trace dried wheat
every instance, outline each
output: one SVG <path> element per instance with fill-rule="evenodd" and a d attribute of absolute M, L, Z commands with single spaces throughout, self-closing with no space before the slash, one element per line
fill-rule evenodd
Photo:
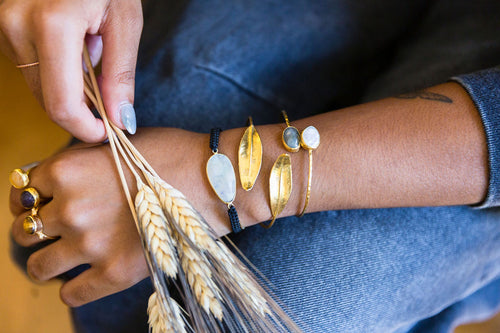
<path fill-rule="evenodd" d="M 177 257 L 176 255 L 170 228 L 166 222 L 166 219 L 159 202 L 153 191 L 143 183 L 139 181 L 137 185 L 138 191 L 135 201 L 135 205 L 138 217 L 142 228 L 149 241 L 150 250 L 154 255 L 161 269 L 170 277 L 175 278 L 178 271 Z"/>
<path fill-rule="evenodd" d="M 148 303 L 148 315 L 149 317 L 148 322 L 152 333 L 181 333 L 186 331 L 183 319 L 181 314 L 180 307 L 177 302 L 171 298 L 169 300 L 171 306 L 164 307 L 162 308 L 161 302 L 155 291 L 150 297 Z M 176 331 L 174 323 L 178 323 Z M 163 314 L 164 312 L 168 312 L 164 315 Z"/>

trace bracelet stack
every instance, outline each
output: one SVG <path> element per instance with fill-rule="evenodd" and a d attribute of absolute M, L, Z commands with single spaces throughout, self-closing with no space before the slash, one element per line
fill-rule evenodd
<path fill-rule="evenodd" d="M 233 203 L 236 195 L 236 178 L 234 169 L 229 158 L 218 151 L 221 129 L 215 128 L 210 131 L 210 148 L 213 154 L 207 162 L 206 171 L 211 187 L 217 195 L 228 207 L 228 214 L 233 232 L 237 233 L 243 230 L 235 207 Z M 289 153 L 284 153 L 277 158 L 270 172 L 269 181 L 269 188 L 270 206 L 272 217 L 269 223 L 260 223 L 261 227 L 268 228 L 272 227 L 276 220 L 287 204 L 292 192 L 292 165 Z M 260 137 L 250 117 L 249 124 L 241 139 L 238 151 L 239 174 L 242 188 L 246 191 L 251 190 L 257 180 L 262 164 L 262 145 Z M 282 133 L 282 143 L 287 152 L 296 153 L 302 148 L 308 151 L 309 163 L 305 201 L 302 209 L 298 216 L 303 216 L 309 204 L 311 194 L 313 165 L 313 151 L 319 147 L 320 141 L 319 131 L 313 126 L 308 126 L 301 133 L 296 127 L 291 126 L 286 112 L 282 111 L 286 126 Z"/>

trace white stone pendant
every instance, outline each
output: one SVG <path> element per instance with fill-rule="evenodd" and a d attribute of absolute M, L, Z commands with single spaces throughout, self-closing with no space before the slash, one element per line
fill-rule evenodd
<path fill-rule="evenodd" d="M 206 172 L 211 186 L 221 201 L 225 202 L 227 204 L 231 203 L 234 199 L 236 194 L 236 178 L 234 169 L 228 157 L 220 153 L 216 153 L 207 161 Z"/>
<path fill-rule="evenodd" d="M 318 130 L 313 126 L 308 126 L 307 128 L 302 131 L 300 141 L 301 139 L 301 146 L 306 149 L 311 150 L 317 149 L 320 143 L 320 135 Z"/>

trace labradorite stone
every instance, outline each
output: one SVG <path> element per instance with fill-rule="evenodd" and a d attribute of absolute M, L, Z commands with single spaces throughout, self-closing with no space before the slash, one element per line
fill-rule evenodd
<path fill-rule="evenodd" d="M 234 170 L 232 165 L 228 157 L 222 154 L 215 154 L 207 161 L 207 175 L 210 183 L 213 189 L 222 201 L 229 203 L 233 201 L 235 197 L 236 193 L 236 178 Z"/>
<path fill-rule="evenodd" d="M 284 130 L 283 135 L 283 140 L 284 142 L 289 148 L 294 149 L 298 149 L 300 146 L 300 135 L 297 129 L 293 127 L 288 127 Z"/>

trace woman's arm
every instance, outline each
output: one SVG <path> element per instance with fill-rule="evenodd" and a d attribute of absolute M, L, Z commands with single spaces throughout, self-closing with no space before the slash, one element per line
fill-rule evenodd
<path fill-rule="evenodd" d="M 310 125 L 316 126 L 323 141 L 314 154 L 312 191 L 308 212 L 337 209 L 435 205 L 473 204 L 483 200 L 487 187 L 487 153 L 484 133 L 478 113 L 467 94 L 458 84 L 448 83 L 426 90 L 433 93 L 412 98 L 392 98 L 339 110 L 292 122 L 300 130 Z M 107 145 L 80 145 L 53 156 L 42 163 L 30 173 L 31 185 L 38 189 L 42 197 L 52 199 L 39 210 L 46 234 L 61 237 L 57 241 L 33 253 L 28 261 L 28 271 L 35 280 L 45 281 L 81 264 L 88 263 L 92 268 L 61 286 L 61 297 L 68 305 L 78 306 L 130 287 L 148 274 L 139 240 Z M 134 143 L 166 181 L 183 192 L 220 236 L 231 231 L 225 205 L 221 203 L 211 189 L 205 173 L 206 162 L 211 154 L 208 135 L 168 128 L 141 129 L 133 138 Z M 268 185 L 270 169 L 276 158 L 285 151 L 281 142 L 281 133 L 285 127 L 284 123 L 257 127 L 263 143 L 264 153 L 261 173 L 253 190 L 246 192 L 239 187 L 235 202 L 243 227 L 270 219 Z M 281 216 L 298 214 L 303 206 L 306 192 L 308 156 L 304 150 L 291 154 L 293 170 L 293 191 L 289 202 Z M 19 189 L 11 191 L 11 208 L 16 218 L 12 228 L 13 237 L 20 245 L 30 246 L 39 242 L 38 238 L 23 233 L 22 222 L 27 213 L 19 204 Z M 227 155 L 236 167 L 238 146 L 244 128 L 222 131 L 219 151 Z M 135 188 L 129 175 L 129 183 Z"/>
<path fill-rule="evenodd" d="M 291 123 L 300 130 L 312 124 L 320 131 L 321 145 L 313 153 L 313 176 L 309 212 L 339 209 L 476 204 L 485 197 L 488 181 L 487 149 L 481 119 L 470 98 L 462 87 L 455 83 L 447 83 L 425 90 L 429 94 L 417 94 L 385 99 L 307 118 Z M 269 196 L 269 175 L 272 165 L 279 154 L 286 152 L 281 143 L 281 134 L 286 125 L 284 123 L 257 127 L 263 142 L 264 155 L 261 173 L 253 190 L 246 192 L 239 188 L 235 202 L 243 225 L 251 225 L 270 219 Z M 304 204 L 306 191 L 308 167 L 308 153 L 302 149 L 296 153 L 291 153 L 293 172 L 293 188 L 290 200 L 281 216 L 299 214 Z M 228 154 L 236 168 L 237 164 L 237 148 L 244 129 L 235 129 L 221 133 L 221 152 Z M 220 207 L 220 221 L 227 221 L 223 217 L 224 205 L 217 205 L 217 199 L 209 189 L 204 194 L 212 198 L 216 210 Z M 202 167 L 209 154 L 208 143 L 205 143 L 205 156 L 197 163 Z M 229 232 L 228 224 L 220 233 Z M 168 180 L 169 174 L 166 170 L 163 175 Z"/>

